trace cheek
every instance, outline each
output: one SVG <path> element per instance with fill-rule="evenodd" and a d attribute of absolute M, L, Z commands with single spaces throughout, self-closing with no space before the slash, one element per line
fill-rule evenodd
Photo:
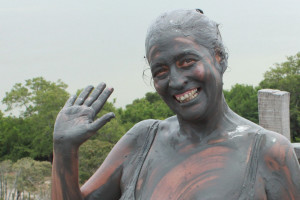
<path fill-rule="evenodd" d="M 216 80 L 216 82 L 219 82 L 221 78 L 221 75 L 220 68 L 219 64 L 217 64 L 212 60 L 207 59 L 207 61 L 211 67 L 211 74 L 212 72 Z"/>
<path fill-rule="evenodd" d="M 222 87 L 222 77 L 219 71 L 216 67 L 212 67 L 212 72 L 215 80 L 216 86 L 217 87 Z"/>
<path fill-rule="evenodd" d="M 206 80 L 210 80 L 214 82 L 216 85 L 217 88 L 218 86 L 222 81 L 221 82 L 221 77 L 222 79 L 220 72 L 217 68 L 217 67 L 212 60 L 211 60 L 207 58 L 205 60 L 206 62 L 205 63 L 206 67 L 203 67 L 207 70 L 204 72 L 206 77 L 205 78 Z"/>
<path fill-rule="evenodd" d="M 166 84 L 165 82 L 167 81 L 158 80 L 154 80 L 154 86 L 158 94 L 162 95 L 166 92 L 164 92 L 166 89 Z"/>
<path fill-rule="evenodd" d="M 161 90 L 161 89 L 159 84 L 155 81 L 154 80 L 154 85 L 155 89 L 159 94 Z"/>

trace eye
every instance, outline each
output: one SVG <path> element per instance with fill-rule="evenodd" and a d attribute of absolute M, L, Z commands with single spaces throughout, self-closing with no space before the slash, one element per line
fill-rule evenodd
<path fill-rule="evenodd" d="M 158 78 L 162 77 L 166 74 L 168 73 L 169 69 L 167 66 L 164 65 L 156 68 L 158 69 L 153 72 L 153 77 L 158 77 Z"/>
<path fill-rule="evenodd" d="M 196 62 L 196 60 L 192 58 L 185 58 L 177 62 L 178 67 L 188 67 L 192 65 Z"/>

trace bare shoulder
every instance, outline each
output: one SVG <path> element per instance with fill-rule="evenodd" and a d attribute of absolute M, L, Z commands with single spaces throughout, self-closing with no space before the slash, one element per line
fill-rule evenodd
<path fill-rule="evenodd" d="M 146 119 L 148 120 L 144 120 L 136 124 L 120 139 L 119 143 L 126 143 L 133 148 L 137 148 L 143 145 L 144 143 L 144 141 L 150 128 L 154 125 L 154 123 L 158 121 L 159 120 L 150 119 Z"/>
<path fill-rule="evenodd" d="M 284 162 L 286 156 L 292 156 L 291 154 L 295 153 L 294 152 L 293 147 L 289 140 L 284 136 L 280 134 L 269 130 L 263 129 L 259 132 L 264 135 L 264 138 L 262 148 L 262 153 L 263 153 L 267 156 L 269 156 L 281 162 Z"/>
<path fill-rule="evenodd" d="M 136 156 L 144 144 L 149 130 L 151 127 L 157 120 L 151 119 L 147 119 L 149 120 L 144 120 L 136 124 L 128 131 L 122 137 L 116 144 L 112 150 L 107 157 L 106 160 L 110 160 L 111 159 L 120 161 L 121 159 L 122 161 L 122 168 L 126 166 L 130 161 L 132 157 Z"/>
<path fill-rule="evenodd" d="M 260 133 L 264 135 L 261 145 L 260 167 L 259 172 L 265 183 L 265 188 L 268 199 L 300 199 L 300 167 L 297 159 L 292 145 L 288 139 L 281 135 L 277 133 L 267 130 L 263 129 Z"/>
<path fill-rule="evenodd" d="M 178 130 L 179 128 L 179 123 L 176 115 L 175 115 L 160 121 L 159 124 L 158 132 L 163 131 L 167 132 L 169 130 Z"/>
<path fill-rule="evenodd" d="M 295 168 L 299 173 L 299 177 L 300 175 L 300 170 L 299 165 L 293 146 L 289 140 L 284 136 L 278 133 L 269 130 L 263 129 L 259 132 L 264 136 L 262 141 L 261 148 L 261 156 L 263 160 L 264 165 L 270 170 L 272 171 L 278 169 L 282 169 L 282 171 L 284 167 Z"/>

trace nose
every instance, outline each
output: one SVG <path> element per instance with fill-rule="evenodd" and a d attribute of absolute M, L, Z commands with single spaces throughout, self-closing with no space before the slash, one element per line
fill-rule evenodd
<path fill-rule="evenodd" d="M 187 83 L 187 78 L 184 74 L 184 73 L 180 71 L 180 69 L 175 66 L 171 66 L 173 67 L 170 67 L 169 86 L 169 87 L 176 90 L 180 90 L 180 89 L 184 88 L 184 87 Z"/>

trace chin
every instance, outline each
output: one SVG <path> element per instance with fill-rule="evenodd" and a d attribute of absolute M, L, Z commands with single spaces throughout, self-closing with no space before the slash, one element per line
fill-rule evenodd
<path fill-rule="evenodd" d="M 168 105 L 173 112 L 177 115 L 177 117 L 185 121 L 192 121 L 190 122 L 197 121 L 202 121 L 206 119 L 208 117 L 207 106 L 206 102 L 202 102 L 200 103 L 188 106 L 180 106 Z"/>

